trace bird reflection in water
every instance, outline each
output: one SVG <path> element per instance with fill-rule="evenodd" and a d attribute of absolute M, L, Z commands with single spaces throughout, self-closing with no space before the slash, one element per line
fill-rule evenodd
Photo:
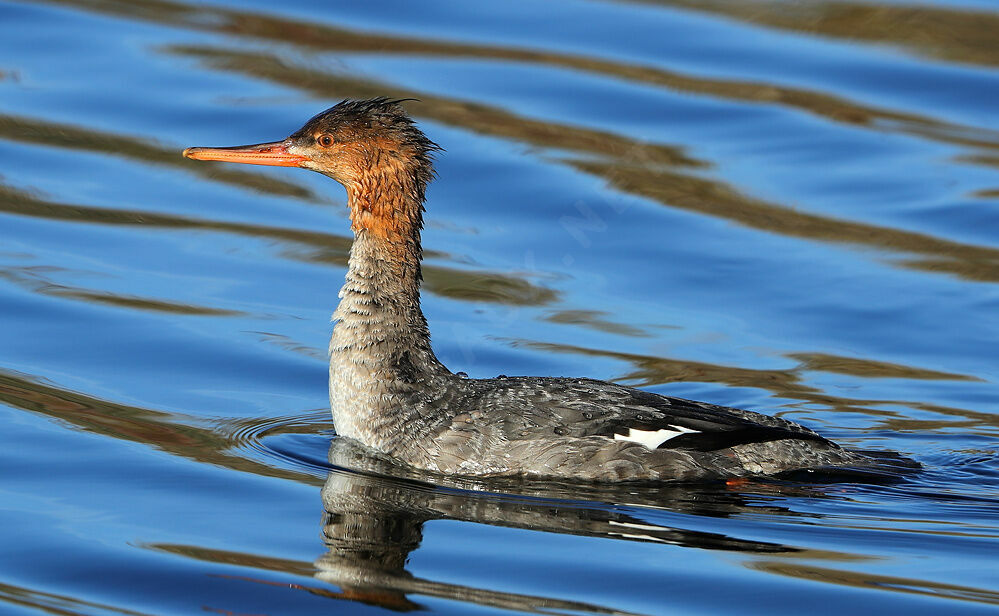
<path fill-rule="evenodd" d="M 375 456 L 346 439 L 333 438 L 329 454 L 332 469 L 322 491 L 324 514 L 322 536 L 329 551 L 315 562 L 318 578 L 342 589 L 327 595 L 401 611 L 426 609 L 411 596 L 419 595 L 526 612 L 570 611 L 576 613 L 627 614 L 609 607 L 547 597 L 497 591 L 416 577 L 405 569 L 411 553 L 422 544 L 424 523 L 434 520 L 456 520 L 538 531 L 756 553 L 792 553 L 798 549 L 778 544 L 740 539 L 720 534 L 665 526 L 635 516 L 635 505 L 703 516 L 724 517 L 749 511 L 781 513 L 781 509 L 748 504 L 745 498 L 722 483 L 707 485 L 623 485 L 534 483 L 507 479 L 489 480 L 429 475 Z"/>

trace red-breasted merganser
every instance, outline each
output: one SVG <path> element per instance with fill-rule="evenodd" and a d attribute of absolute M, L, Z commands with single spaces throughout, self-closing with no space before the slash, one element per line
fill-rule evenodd
<path fill-rule="evenodd" d="M 452 373 L 436 358 L 420 303 L 423 209 L 426 185 L 434 176 L 432 155 L 442 149 L 426 137 L 394 99 L 344 101 L 310 119 L 302 128 L 283 141 L 225 148 L 193 147 L 183 151 L 191 159 L 307 168 L 326 175 L 346 187 L 354 239 L 330 345 L 330 398 L 336 433 L 419 469 L 447 474 L 482 476 L 526 476 L 598 481 L 654 480 L 658 481 L 718 479 L 815 468 L 871 466 L 872 458 L 846 450 L 801 425 L 763 414 L 661 395 L 602 381 L 578 378 L 510 377 L 471 380 Z"/>

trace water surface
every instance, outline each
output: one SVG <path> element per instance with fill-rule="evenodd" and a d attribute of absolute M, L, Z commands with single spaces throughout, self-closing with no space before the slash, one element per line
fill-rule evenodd
<path fill-rule="evenodd" d="M 782 3 L 775 0 L 354 3 L 59 0 L 43 2 L 0 0 L 0 417 L 0 614 L 274 614 L 428 612 L 454 613 L 994 613 L 999 605 L 999 148 L 999 9 L 987 0 Z M 443 480 L 387 468 L 337 440 L 327 410 L 325 346 L 350 243 L 343 189 L 324 177 L 296 170 L 200 164 L 179 156 L 188 145 L 225 145 L 278 139 L 338 100 L 380 95 L 421 99 L 405 104 L 430 137 L 445 147 L 428 202 L 424 304 L 440 359 L 474 377 L 514 374 L 592 376 L 675 395 L 780 414 L 855 448 L 896 450 L 922 463 L 923 471 L 896 482 L 809 477 L 726 486 L 608 487 Z"/>

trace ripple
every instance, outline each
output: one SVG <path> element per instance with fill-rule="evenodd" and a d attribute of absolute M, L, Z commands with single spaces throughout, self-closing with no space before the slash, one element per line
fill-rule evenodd
<path fill-rule="evenodd" d="M 318 477 L 324 477 L 331 467 L 326 461 L 326 451 L 332 434 L 328 409 L 316 409 L 295 414 L 271 417 L 261 417 L 227 420 L 217 423 L 215 427 L 227 440 L 228 451 L 270 465 L 306 473 Z"/>

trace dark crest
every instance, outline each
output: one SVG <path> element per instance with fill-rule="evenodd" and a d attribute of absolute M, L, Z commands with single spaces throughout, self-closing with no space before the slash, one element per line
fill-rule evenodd
<path fill-rule="evenodd" d="M 443 149 L 432 141 L 420 130 L 402 107 L 400 103 L 419 99 L 391 99 L 387 97 L 378 97 L 373 99 L 357 100 L 344 100 L 311 118 L 298 133 L 303 135 L 321 130 L 341 134 L 349 138 L 364 139 L 374 131 L 387 133 L 404 145 L 411 147 L 419 153 L 428 155 Z"/>

